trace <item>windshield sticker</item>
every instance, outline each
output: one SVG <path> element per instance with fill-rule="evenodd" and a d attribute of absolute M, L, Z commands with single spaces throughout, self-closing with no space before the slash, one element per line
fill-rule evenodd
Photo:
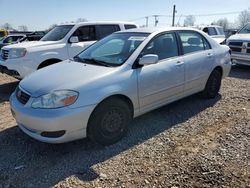
<path fill-rule="evenodd" d="M 145 40 L 146 37 L 138 36 L 131 36 L 128 40 L 142 41 Z"/>

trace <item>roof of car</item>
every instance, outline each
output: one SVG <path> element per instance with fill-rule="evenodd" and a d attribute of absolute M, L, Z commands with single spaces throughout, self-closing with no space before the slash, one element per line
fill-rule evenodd
<path fill-rule="evenodd" d="M 120 31 L 118 33 L 134 32 L 143 33 L 152 33 L 156 32 L 171 31 L 178 31 L 185 30 L 198 31 L 200 31 L 194 28 L 184 27 L 165 27 L 161 28 L 157 27 L 151 27 L 149 28 L 138 28 L 126 30 Z"/>
<path fill-rule="evenodd" d="M 132 22 L 120 21 L 93 21 L 89 22 L 85 22 L 71 23 L 59 24 L 62 25 L 88 25 L 103 24 L 129 24 L 136 25 L 136 24 Z"/>

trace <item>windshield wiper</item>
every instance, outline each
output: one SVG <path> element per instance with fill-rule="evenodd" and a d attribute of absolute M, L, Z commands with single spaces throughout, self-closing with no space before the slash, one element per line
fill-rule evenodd
<path fill-rule="evenodd" d="M 81 59 L 81 62 L 86 62 L 92 64 L 99 65 L 109 67 L 113 66 L 109 63 L 104 61 L 103 61 L 92 58 L 85 58 Z"/>
<path fill-rule="evenodd" d="M 81 57 L 76 56 L 72 58 L 70 58 L 71 61 L 82 62 L 84 61 L 80 58 Z"/>

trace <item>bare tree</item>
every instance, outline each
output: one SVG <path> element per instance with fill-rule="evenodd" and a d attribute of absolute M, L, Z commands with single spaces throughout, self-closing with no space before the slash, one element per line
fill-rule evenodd
<path fill-rule="evenodd" d="M 7 30 L 9 30 L 13 29 L 11 25 L 12 24 L 6 23 L 2 25 L 3 28 Z"/>
<path fill-rule="evenodd" d="M 78 18 L 76 21 L 76 23 L 83 22 L 87 22 L 87 19 L 83 18 Z"/>
<path fill-rule="evenodd" d="M 250 10 L 246 10 L 242 11 L 239 15 L 238 18 L 237 22 L 238 20 L 238 26 L 241 27 L 242 27 L 249 22 L 250 22 Z"/>
<path fill-rule="evenodd" d="M 218 25 L 224 28 L 224 30 L 227 30 L 228 29 L 230 24 L 227 18 L 222 18 L 216 21 L 212 22 L 212 25 Z"/>
<path fill-rule="evenodd" d="M 23 32 L 28 31 L 28 27 L 25 25 L 22 25 L 18 26 L 18 28 L 19 31 L 25 31 Z"/>
<path fill-rule="evenodd" d="M 195 20 L 196 22 L 195 16 L 191 15 L 190 15 L 186 16 L 186 17 L 184 21 L 184 26 L 194 26 Z"/>
<path fill-rule="evenodd" d="M 58 25 L 56 24 L 52 24 L 52 26 L 51 24 L 47 30 L 47 32 L 51 30 Z"/>

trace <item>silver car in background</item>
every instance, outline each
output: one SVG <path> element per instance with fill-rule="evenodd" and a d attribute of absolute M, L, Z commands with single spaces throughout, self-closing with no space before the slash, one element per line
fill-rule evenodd
<path fill-rule="evenodd" d="M 19 127 L 28 135 L 40 141 L 52 143 L 61 143 L 88 137 L 94 141 L 103 145 L 113 144 L 122 138 L 126 132 L 129 123 L 133 118 L 177 100 L 199 92 L 206 98 L 214 98 L 218 94 L 221 84 L 221 79 L 228 75 L 231 67 L 230 52 L 227 46 L 220 45 L 202 32 L 194 29 L 184 28 L 168 28 L 162 29 L 155 28 L 151 29 L 135 29 L 114 33 L 89 47 L 73 59 L 41 69 L 22 80 L 14 93 L 10 97 L 11 109 Z"/>

